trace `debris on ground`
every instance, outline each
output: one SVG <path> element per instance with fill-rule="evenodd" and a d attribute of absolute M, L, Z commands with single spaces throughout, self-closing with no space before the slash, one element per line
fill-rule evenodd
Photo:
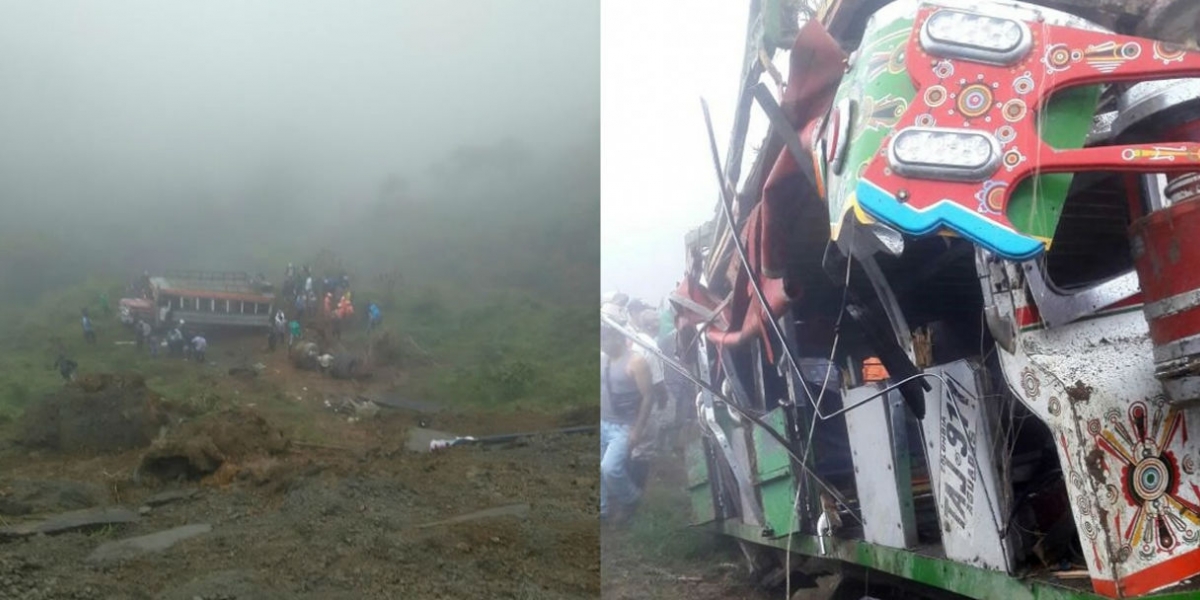
<path fill-rule="evenodd" d="M 174 528 L 146 535 L 109 542 L 100 545 L 86 558 L 86 562 L 93 564 L 103 564 L 114 563 L 132 559 L 145 555 L 164 551 L 182 541 L 211 532 L 211 525 L 205 524 L 194 524 Z"/>
<path fill-rule="evenodd" d="M 355 420 L 365 420 L 374 418 L 379 414 L 380 407 L 371 400 L 364 398 L 355 398 L 343 397 L 345 398 L 326 399 L 323 404 L 333 412 L 351 417 Z"/>
<path fill-rule="evenodd" d="M 147 506 L 156 507 L 179 501 L 192 499 L 198 495 L 199 491 L 195 489 L 183 489 L 179 490 L 170 490 L 156 494 L 144 500 L 142 503 Z"/>
<path fill-rule="evenodd" d="M 170 419 L 160 396 L 146 387 L 144 377 L 138 374 L 90 374 L 82 376 L 62 389 L 31 405 L 18 420 L 15 443 L 28 448 L 73 453 L 108 453 L 148 446 Z"/>
<path fill-rule="evenodd" d="M 0 540 L 12 539 L 32 536 L 40 534 L 51 535 L 73 531 L 135 522 L 139 517 L 136 513 L 121 507 L 105 507 L 101 508 L 87 509 L 58 514 L 41 521 L 15 525 L 0 528 Z"/>
<path fill-rule="evenodd" d="M 486 519 L 510 516 L 524 519 L 528 514 L 530 507 L 528 504 L 515 504 L 513 505 L 504 506 L 477 511 L 448 519 L 418 525 L 416 529 L 423 529 Z"/>
<path fill-rule="evenodd" d="M 232 408 L 208 415 L 187 423 L 155 444 L 142 458 L 140 473 L 168 480 L 183 478 L 192 480 L 216 473 L 220 468 L 235 469 L 237 464 L 255 458 L 280 454 L 289 448 L 289 439 L 257 412 L 248 408 Z"/>

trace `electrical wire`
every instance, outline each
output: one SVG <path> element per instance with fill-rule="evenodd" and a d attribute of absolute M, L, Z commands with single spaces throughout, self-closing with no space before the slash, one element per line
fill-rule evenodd
<path fill-rule="evenodd" d="M 729 183 L 723 175 L 707 102 L 701 98 L 703 112 L 708 132 L 711 152 L 721 188 L 722 198 L 720 204 L 723 214 L 731 229 L 731 240 L 747 273 L 750 285 L 765 314 L 764 321 L 769 323 L 773 333 L 781 342 L 784 354 L 790 367 L 798 378 L 803 380 L 798 364 L 778 325 L 772 316 L 771 309 L 750 265 L 747 252 L 737 231 L 736 222 L 732 213 Z M 805 386 L 805 392 L 818 418 L 825 420 L 833 417 L 821 415 L 817 403 L 810 390 Z"/>

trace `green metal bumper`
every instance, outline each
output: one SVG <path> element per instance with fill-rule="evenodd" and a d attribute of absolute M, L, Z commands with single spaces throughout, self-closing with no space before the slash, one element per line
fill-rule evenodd
<path fill-rule="evenodd" d="M 1043 581 L 1024 579 L 1001 572 L 984 569 L 917 552 L 883 547 L 860 541 L 829 538 L 825 540 L 825 554 L 821 554 L 821 543 L 817 537 L 796 534 L 791 537 L 791 551 L 795 553 L 842 561 L 855 564 L 923 584 L 981 600 L 1101 600 L 1102 597 L 1085 590 L 1075 589 Z M 703 527 L 761 545 L 788 550 L 788 537 L 764 538 L 758 529 L 735 521 L 727 521 Z M 1155 600 L 1194 600 L 1197 596 L 1195 591 L 1146 596 Z"/>

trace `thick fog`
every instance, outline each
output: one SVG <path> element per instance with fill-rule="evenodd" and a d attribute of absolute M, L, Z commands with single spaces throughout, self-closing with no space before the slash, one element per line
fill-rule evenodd
<path fill-rule="evenodd" d="M 525 286 L 551 265 L 590 268 L 574 285 L 596 279 L 598 256 L 599 7 L 597 0 L 339 1 L 73 1 L 0 3 L 0 253 L 0 286 L 66 284 L 91 270 L 128 271 L 182 267 L 280 271 L 287 260 L 302 261 L 328 247 L 364 275 L 398 268 L 415 275 L 461 265 L 463 279 L 502 274 Z M 553 246 L 574 239 L 564 258 Z M 513 245 L 515 254 L 487 249 Z"/>

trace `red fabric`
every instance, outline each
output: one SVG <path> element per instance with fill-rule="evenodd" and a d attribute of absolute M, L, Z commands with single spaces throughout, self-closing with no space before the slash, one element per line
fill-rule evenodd
<path fill-rule="evenodd" d="M 739 258 L 734 259 L 731 270 L 736 269 L 733 285 L 734 296 L 718 320 L 724 319 L 730 325 L 722 332 L 719 327 L 709 328 L 706 333 L 709 340 L 718 345 L 739 346 L 757 335 L 768 341 L 765 314 L 751 283 L 751 275 L 760 284 L 773 318 L 782 314 L 788 306 L 789 298 L 779 277 L 782 265 L 777 256 L 782 241 L 795 234 L 794 219 L 786 218 L 796 210 L 787 205 L 800 202 L 793 194 L 778 193 L 777 183 L 799 172 L 789 152 L 781 152 L 767 180 L 762 201 L 753 208 L 740 235 L 747 250 L 750 273 L 743 267 Z M 788 86 L 780 106 L 791 123 L 801 130 L 828 111 L 843 73 L 846 56 L 819 23 L 811 21 L 801 29 L 792 52 Z M 675 292 L 678 296 L 687 298 L 709 309 L 715 308 L 720 303 L 691 275 Z M 676 326 L 680 328 L 702 324 L 705 319 L 677 303 Z M 774 352 L 770 344 L 766 344 L 767 361 L 775 363 Z"/>
<path fill-rule="evenodd" d="M 797 36 L 790 58 L 788 83 L 780 106 L 791 124 L 796 127 L 796 135 L 824 116 L 832 106 L 837 89 L 843 77 L 847 56 L 818 21 L 806 22 Z M 770 277 L 782 277 L 787 253 L 785 249 L 788 238 L 795 235 L 799 209 L 797 204 L 804 199 L 793 192 L 788 194 L 783 183 L 799 173 L 798 168 L 790 152 L 782 148 L 764 186 L 763 203 L 765 207 L 763 239 L 763 268 Z M 807 148 L 811 145 L 802 139 L 802 145 Z"/>

